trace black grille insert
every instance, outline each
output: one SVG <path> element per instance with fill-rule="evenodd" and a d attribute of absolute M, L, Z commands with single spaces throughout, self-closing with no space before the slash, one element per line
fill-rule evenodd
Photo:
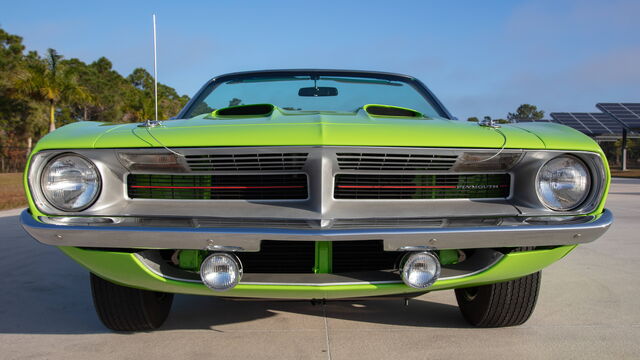
<path fill-rule="evenodd" d="M 243 265 L 243 272 L 248 273 L 313 273 L 313 269 L 315 264 L 315 243 L 312 241 L 281 241 L 265 240 L 261 242 L 261 248 L 260 252 L 240 252 L 236 253 Z"/>
<path fill-rule="evenodd" d="M 458 157 L 457 155 L 414 154 L 380 153 L 337 153 L 338 166 L 342 170 L 372 170 L 395 171 L 449 170 L 455 163 Z"/>
<path fill-rule="evenodd" d="M 332 243 L 333 259 L 333 273 L 339 273 L 361 271 L 392 270 L 396 268 L 397 264 L 404 252 L 383 251 L 383 240 L 367 240 L 365 241 L 336 241 Z"/>
<path fill-rule="evenodd" d="M 255 153 L 253 154 L 214 154 L 188 155 L 185 157 L 189 166 L 192 171 L 267 171 L 302 170 L 309 153 Z"/>
<path fill-rule="evenodd" d="M 337 174 L 335 180 L 334 198 L 339 199 L 449 199 L 478 198 L 505 198 L 509 196 L 510 190 L 510 174 L 449 175 L 399 175 L 357 174 Z"/>
<path fill-rule="evenodd" d="M 209 200 L 277 200 L 306 199 L 308 195 L 307 190 L 307 174 L 244 175 L 158 175 L 130 174 L 127 180 L 129 197 L 133 199 L 168 199 Z"/>

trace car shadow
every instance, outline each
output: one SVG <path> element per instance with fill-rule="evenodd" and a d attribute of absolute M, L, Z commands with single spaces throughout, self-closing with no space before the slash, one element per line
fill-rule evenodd
<path fill-rule="evenodd" d="M 330 320 L 360 322 L 364 328 L 367 323 L 394 326 L 445 328 L 466 328 L 470 327 L 464 320 L 460 314 L 457 306 L 418 299 L 411 299 L 406 307 L 401 299 L 389 300 L 337 300 L 314 304 L 310 301 L 267 301 L 233 300 L 202 296 L 188 296 L 180 295 L 175 298 L 171 314 L 161 330 L 190 329 L 210 329 L 220 331 L 225 331 L 216 328 L 224 325 L 237 324 L 276 316 L 280 313 L 293 313 L 303 315 L 321 317 L 325 316 Z"/>
<path fill-rule="evenodd" d="M 86 334 L 111 332 L 101 324 L 94 310 L 90 290 L 88 272 L 54 247 L 42 245 L 29 237 L 19 226 L 17 216 L 0 217 L 0 271 L 3 275 L 0 279 L 0 334 Z M 383 300 L 330 301 L 323 305 L 314 305 L 309 301 L 240 301 L 204 296 L 177 295 L 167 322 L 158 330 L 191 329 L 205 329 L 223 331 L 215 328 L 225 325 L 238 324 L 272 318 L 283 313 L 322 317 L 326 315 L 328 319 L 397 326 L 442 327 L 451 328 L 468 327 L 460 315 L 456 306 L 417 299 L 411 299 L 406 308 L 400 299 Z"/>

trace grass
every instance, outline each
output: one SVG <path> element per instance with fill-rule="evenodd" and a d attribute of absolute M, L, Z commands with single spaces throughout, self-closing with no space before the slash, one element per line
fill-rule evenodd
<path fill-rule="evenodd" d="M 611 173 L 612 177 L 616 177 L 635 178 L 640 178 L 640 169 L 633 169 L 625 171 L 615 169 L 611 169 Z"/>
<path fill-rule="evenodd" d="M 22 173 L 0 173 L 0 210 L 10 209 L 27 206 L 27 201 L 24 192 L 22 180 Z"/>

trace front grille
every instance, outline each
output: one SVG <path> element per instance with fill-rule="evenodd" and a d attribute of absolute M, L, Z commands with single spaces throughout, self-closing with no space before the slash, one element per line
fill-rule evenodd
<path fill-rule="evenodd" d="M 332 255 L 333 263 L 332 267 L 333 273 L 339 273 L 361 271 L 390 270 L 395 269 L 403 253 L 390 251 L 389 252 L 383 251 L 383 242 L 380 240 L 368 240 L 366 241 L 337 241 L 332 243 Z"/>
<path fill-rule="evenodd" d="M 315 264 L 315 242 L 309 241 L 285 241 L 263 240 L 260 252 L 240 252 L 236 253 L 242 264 L 244 273 L 313 273 Z M 332 274 L 351 272 L 387 270 L 394 270 L 404 252 L 383 251 L 383 242 L 379 240 L 367 240 L 365 241 L 340 241 L 332 242 Z"/>
<path fill-rule="evenodd" d="M 248 252 L 240 252 L 236 253 L 242 264 L 244 273 L 313 273 L 313 269 L 315 264 L 315 243 L 311 241 L 275 241 L 265 240 L 261 242 L 261 251 L 256 253 Z"/>
<path fill-rule="evenodd" d="M 369 170 L 392 171 L 424 171 L 428 170 L 432 171 L 436 170 L 443 171 L 449 170 L 455 163 L 457 159 L 457 155 L 410 154 L 383 153 L 336 153 L 340 170 Z"/>
<path fill-rule="evenodd" d="M 337 174 L 335 180 L 334 198 L 339 199 L 451 199 L 504 198 L 508 197 L 510 192 L 510 176 L 505 174 L 457 175 L 398 175 L 356 174 Z"/>
<path fill-rule="evenodd" d="M 308 195 L 307 179 L 306 174 L 247 175 L 158 175 L 130 174 L 127 180 L 129 197 L 133 199 L 177 199 L 200 200 L 279 200 L 306 199 Z"/>
<path fill-rule="evenodd" d="M 192 171 L 293 171 L 297 171 L 302 170 L 309 153 L 255 153 L 253 154 L 215 154 L 189 155 L 185 156 L 187 163 Z"/>

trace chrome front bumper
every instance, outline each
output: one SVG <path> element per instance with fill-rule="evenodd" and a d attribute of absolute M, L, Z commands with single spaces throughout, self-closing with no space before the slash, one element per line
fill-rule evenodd
<path fill-rule="evenodd" d="M 613 214 L 607 209 L 603 213 L 593 216 L 572 217 L 566 220 L 553 221 L 553 217 L 537 218 L 537 223 L 528 222 L 495 226 L 385 229 L 307 230 L 259 228 L 196 228 L 174 227 L 116 226 L 109 224 L 87 226 L 50 224 L 38 221 L 26 210 L 21 213 L 20 220 L 23 227 L 32 237 L 45 244 L 60 246 L 112 248 L 196 249 L 230 251 L 259 251 L 261 240 L 319 241 L 383 240 L 385 251 L 408 251 L 416 249 L 452 249 L 533 246 L 551 246 L 587 243 L 595 240 L 606 232 L 613 220 Z M 544 224 L 540 224 L 541 219 L 547 220 Z"/>

